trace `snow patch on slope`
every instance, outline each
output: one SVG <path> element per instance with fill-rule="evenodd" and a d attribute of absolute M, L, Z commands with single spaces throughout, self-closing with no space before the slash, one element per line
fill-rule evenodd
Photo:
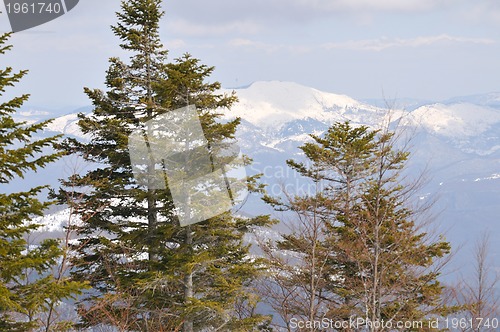
<path fill-rule="evenodd" d="M 450 105 L 438 104 L 423 106 L 411 113 L 414 119 L 429 131 L 446 137 L 455 138 L 467 136 L 475 136 L 486 131 L 496 124 L 500 124 L 500 111 L 492 108 L 466 103 L 459 103 Z"/>
<path fill-rule="evenodd" d="M 70 135 L 80 137 L 84 136 L 80 130 L 78 126 L 78 116 L 75 112 L 74 114 L 70 114 L 59 117 L 54 119 L 51 123 L 47 125 L 46 130 L 62 133 L 66 135 Z"/>
<path fill-rule="evenodd" d="M 43 216 L 35 218 L 29 223 L 43 225 L 36 231 L 41 232 L 65 232 L 65 227 L 69 224 L 76 225 L 81 223 L 81 221 L 77 215 L 71 213 L 71 210 L 68 208 L 63 209 L 63 210 Z"/>

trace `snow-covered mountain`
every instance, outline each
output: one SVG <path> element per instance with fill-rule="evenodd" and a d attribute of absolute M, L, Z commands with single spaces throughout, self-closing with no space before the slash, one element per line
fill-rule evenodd
<path fill-rule="evenodd" d="M 435 104 L 420 107 L 411 113 L 411 116 L 422 126 L 424 130 L 436 136 L 451 142 L 458 148 L 467 153 L 474 153 L 480 155 L 489 155 L 500 149 L 500 107 L 497 109 L 486 106 L 482 106 L 464 102 L 447 105 L 443 104 Z"/>
<path fill-rule="evenodd" d="M 266 132 L 272 132 L 293 121 L 309 119 L 328 124 L 338 121 L 350 120 L 357 122 L 373 123 L 378 121 L 386 114 L 380 109 L 370 105 L 364 104 L 344 95 L 328 93 L 289 82 L 257 82 L 244 89 L 236 90 L 239 101 L 230 113 L 238 116 Z"/>
<path fill-rule="evenodd" d="M 392 110 L 358 101 L 346 96 L 324 92 L 294 83 L 273 81 L 269 82 L 257 82 L 247 87 L 235 90 L 239 100 L 225 118 L 240 117 L 243 123 L 238 130 L 239 143 L 244 153 L 253 158 L 254 162 L 248 169 L 248 173 L 263 173 L 263 180 L 272 194 L 278 194 L 285 184 L 288 190 L 301 191 L 306 185 L 299 176 L 286 167 L 285 160 L 302 157 L 297 147 L 309 139 L 308 134 L 313 133 L 319 135 L 335 122 L 348 120 L 355 124 L 377 127 L 383 122 L 402 118 L 401 124 L 407 127 L 412 134 L 412 157 L 410 163 L 410 176 L 416 176 L 422 169 L 427 169 L 430 182 L 423 190 L 421 197 L 428 199 L 437 198 L 436 210 L 441 228 L 448 231 L 448 237 L 456 245 L 474 241 L 481 231 L 488 230 L 493 241 L 500 239 L 500 93 L 455 98 L 439 103 L 430 103 L 406 110 Z M 49 127 L 50 131 L 75 136 L 81 136 L 76 124 L 76 114 L 69 114 L 58 118 Z M 270 213 L 270 209 L 255 199 L 248 204 L 247 213 Z M 496 266 L 500 266 L 500 246 L 492 246 L 499 248 L 494 251 Z M 47 173 L 54 178 L 61 177 L 65 172 L 58 170 Z M 42 179 L 49 182 L 49 175 Z"/>
<path fill-rule="evenodd" d="M 230 113 L 243 119 L 239 139 L 247 154 L 254 159 L 253 171 L 264 173 L 263 179 L 268 185 L 268 191 L 277 195 L 285 183 L 288 189 L 299 191 L 308 189 L 298 175 L 285 166 L 285 159 L 302 157 L 297 147 L 307 141 L 309 133 L 320 134 L 334 122 L 348 120 L 355 124 L 360 124 L 376 127 L 385 121 L 402 118 L 401 122 L 411 134 L 412 156 L 409 167 L 410 177 L 419 175 L 426 168 L 430 183 L 422 189 L 421 197 L 437 200 L 435 212 L 441 227 L 456 246 L 472 243 L 481 232 L 488 231 L 493 239 L 500 239 L 500 103 L 495 103 L 500 94 L 458 98 L 448 101 L 423 105 L 411 110 L 391 110 L 356 101 L 348 97 L 319 91 L 293 83 L 281 82 L 258 82 L 244 89 L 236 90 L 241 102 Z M 500 267 L 500 245 L 495 252 L 496 267 Z"/>

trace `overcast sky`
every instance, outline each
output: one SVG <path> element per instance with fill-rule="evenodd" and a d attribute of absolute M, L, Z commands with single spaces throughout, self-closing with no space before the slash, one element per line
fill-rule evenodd
<path fill-rule="evenodd" d="M 164 0 L 163 8 L 166 12 L 161 27 L 161 37 L 172 59 L 186 52 L 217 68 L 213 78 L 220 81 L 224 87 L 239 87 L 261 80 L 293 81 L 325 91 L 348 95 L 356 99 L 371 98 L 386 98 L 391 99 L 409 97 L 434 100 L 443 100 L 454 96 L 500 91 L 500 0 L 210 0 Z M 18 69 L 29 69 L 30 73 L 15 90 L 32 93 L 30 104 L 52 108 L 85 106 L 91 103 L 82 92 L 83 87 L 102 88 L 108 58 L 112 56 L 128 57 L 118 46 L 118 41 L 108 27 L 116 22 L 115 13 L 119 8 L 120 0 L 80 0 L 79 4 L 69 13 L 51 22 L 24 32 L 16 33 L 10 41 L 15 47 L 7 56 L 1 56 L 0 66 L 10 65 Z M 1 2 L 0 32 L 11 30 Z"/>

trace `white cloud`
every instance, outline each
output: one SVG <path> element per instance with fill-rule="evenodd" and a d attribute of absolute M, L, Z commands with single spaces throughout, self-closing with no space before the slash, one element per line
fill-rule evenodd
<path fill-rule="evenodd" d="M 185 49 L 187 45 L 185 41 L 181 39 L 175 39 L 171 40 L 168 40 L 164 43 L 167 49 Z"/>
<path fill-rule="evenodd" d="M 297 23 L 309 22 L 321 17 L 332 17 L 350 15 L 358 16 L 366 14 L 387 13 L 418 13 L 454 6 L 459 2 L 465 0 L 258 0 L 246 1 L 224 0 L 201 1 L 197 0 L 179 0 L 165 3 L 167 14 L 171 13 L 191 22 L 201 22 L 222 25 L 232 22 L 248 21 L 255 22 L 270 22 L 285 21 Z"/>
<path fill-rule="evenodd" d="M 342 42 L 338 43 L 333 42 L 323 44 L 322 48 L 330 50 L 333 49 L 359 50 L 364 51 L 380 51 L 391 48 L 400 47 L 409 47 L 414 48 L 427 46 L 435 44 L 451 43 L 456 44 L 480 44 L 487 45 L 496 43 L 496 41 L 488 38 L 478 38 L 456 37 L 442 34 L 435 36 L 423 36 L 409 39 L 395 38 L 385 38 L 363 40 Z"/>
<path fill-rule="evenodd" d="M 255 49 L 271 53 L 279 51 L 284 50 L 295 53 L 306 53 L 312 50 L 311 48 L 306 46 L 298 45 L 273 44 L 248 39 L 240 38 L 236 38 L 229 41 L 228 44 L 229 46 L 239 48 L 248 48 Z"/>
<path fill-rule="evenodd" d="M 219 24 L 205 24 L 192 22 L 182 19 L 178 19 L 168 24 L 169 30 L 179 35 L 203 37 L 206 36 L 219 36 L 233 33 L 244 34 L 253 34 L 258 33 L 261 29 L 260 25 L 253 22 L 247 21 L 231 22 Z"/>
<path fill-rule="evenodd" d="M 417 12 L 426 11 L 452 3 L 450 0 L 294 0 L 288 2 L 300 7 L 313 9 L 319 11 L 353 11 L 357 12 L 362 11 L 371 11 L 396 12 Z"/>
<path fill-rule="evenodd" d="M 232 39 L 227 43 L 230 47 L 241 48 L 255 49 L 267 52 L 274 52 L 283 50 L 296 53 L 306 53 L 317 49 L 330 50 L 336 49 L 345 50 L 370 51 L 381 51 L 392 48 L 413 48 L 424 47 L 432 45 L 447 44 L 467 44 L 488 45 L 495 44 L 496 40 L 485 38 L 476 38 L 458 37 L 443 34 L 434 36 L 422 36 L 414 38 L 392 38 L 384 37 L 376 39 L 354 40 L 343 42 L 337 42 L 325 43 L 317 46 L 294 44 L 266 43 L 261 41 L 243 38 L 238 38 Z"/>

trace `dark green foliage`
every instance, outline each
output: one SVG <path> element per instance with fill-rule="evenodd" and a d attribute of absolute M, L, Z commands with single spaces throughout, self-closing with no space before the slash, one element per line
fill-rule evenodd
<path fill-rule="evenodd" d="M 81 241 L 73 248 L 79 253 L 74 262 L 74 280 L 89 280 L 94 290 L 80 303 L 80 313 L 85 326 L 108 325 L 131 331 L 174 331 L 181 328 L 185 331 L 218 327 L 226 331 L 250 331 L 266 320 L 248 308 L 257 302 L 251 294 L 252 282 L 258 275 L 257 263 L 248 257 L 248 247 L 243 242 L 243 237 L 251 226 L 270 223 L 266 217 L 251 219 L 237 217 L 228 212 L 195 225 L 180 227 L 169 190 L 154 189 L 136 182 L 133 176 L 128 147 L 128 137 L 133 130 L 146 128 L 148 119 L 187 105 L 194 105 L 199 115 L 206 138 L 213 149 L 232 143 L 239 119 L 223 123 L 219 121 L 221 110 L 228 110 L 237 99 L 232 95 L 218 93 L 221 84 L 205 82 L 214 70 L 187 54 L 171 63 L 165 63 L 165 54 L 158 35 L 159 21 L 162 16 L 159 0 L 122 1 L 122 10 L 112 31 L 122 40 L 121 47 L 132 52 L 129 64 L 112 57 L 106 79 L 107 91 L 84 89 L 95 107 L 91 115 L 80 114 L 79 127 L 89 138 L 88 143 L 69 139 L 61 146 L 69 153 L 74 153 L 95 167 L 83 175 L 76 174 L 63 182 L 63 187 L 58 195 L 61 202 L 71 205 L 84 222 L 76 228 Z M 147 165 L 149 172 L 159 165 L 152 162 Z M 67 197 L 79 197 L 69 201 Z"/>
<path fill-rule="evenodd" d="M 57 263 L 62 254 L 59 241 L 48 239 L 37 244 L 27 242 L 27 236 L 41 226 L 32 222 L 34 217 L 43 215 L 43 211 L 52 203 L 41 202 L 38 198 L 45 187 L 37 187 L 27 191 L 8 194 L 0 188 L 0 241 L 0 331 L 30 331 L 41 326 L 40 314 L 49 310 L 51 303 L 72 297 L 78 293 L 83 284 L 69 281 L 65 278 L 55 278 L 52 274 L 52 269 Z M 32 125 L 15 121 L 12 116 L 28 98 L 27 94 L 0 103 L 0 185 L 4 186 L 16 178 L 22 178 L 27 171 L 36 171 L 59 158 L 61 153 L 45 153 L 44 149 L 52 146 L 60 137 L 56 136 L 36 140 L 32 137 L 43 130 L 48 121 Z M 6 87 L 13 87 L 28 71 L 13 72 L 11 66 L 0 70 L 0 98 L 6 91 Z M 4 54 L 11 46 L 4 46 L 10 34 L 2 34 L 0 38 L 0 54 Z"/>

